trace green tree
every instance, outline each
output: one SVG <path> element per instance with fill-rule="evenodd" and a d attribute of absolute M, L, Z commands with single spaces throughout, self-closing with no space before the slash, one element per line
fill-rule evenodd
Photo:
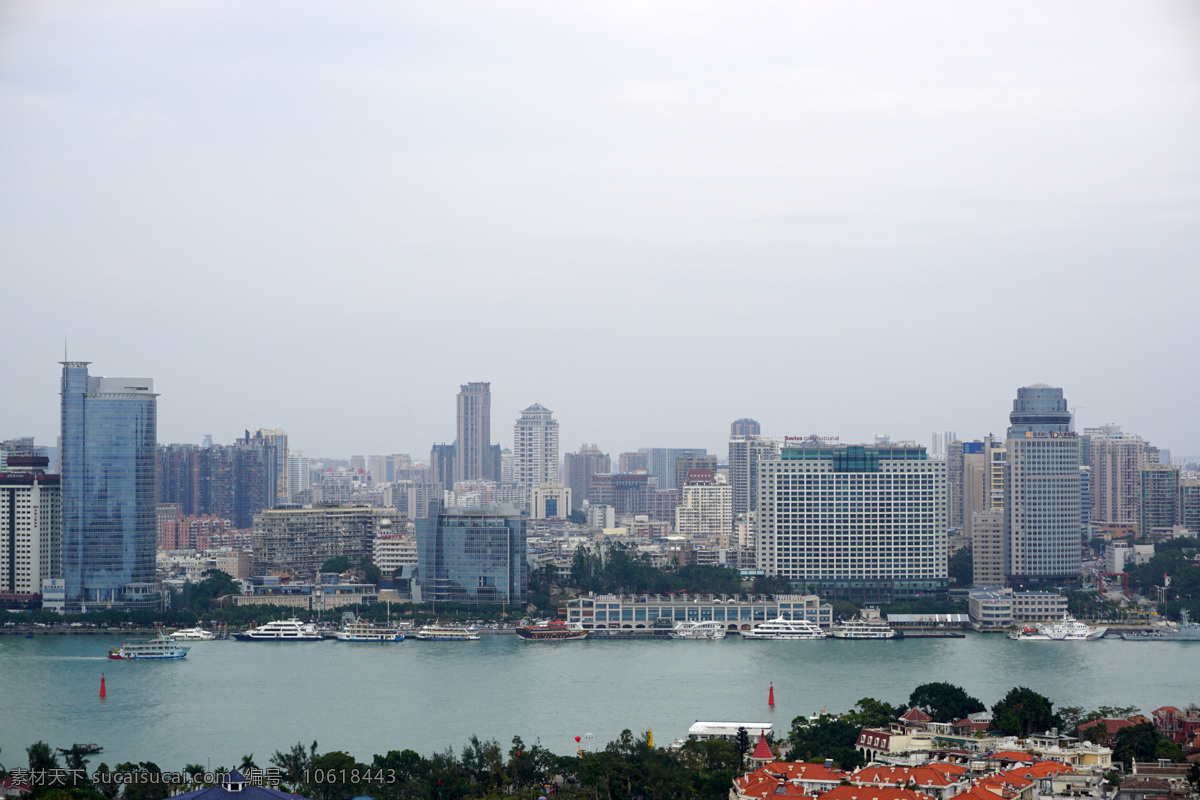
<path fill-rule="evenodd" d="M 349 558 L 344 555 L 328 558 L 320 568 L 319 572 L 332 572 L 341 573 L 349 570 L 351 566 Z"/>
<path fill-rule="evenodd" d="M 948 560 L 948 577 L 959 587 L 973 586 L 973 554 L 971 548 L 963 547 L 956 551 Z"/>
<path fill-rule="evenodd" d="M 582 510 L 576 510 L 571 512 L 568 518 L 571 523 L 583 525 L 587 523 L 586 513 Z"/>
<path fill-rule="evenodd" d="M 1027 687 L 1014 687 L 1003 699 L 996 703 L 992 710 L 993 716 L 992 729 L 1006 735 L 1018 735 L 1024 738 L 1033 732 L 1046 731 L 1054 727 L 1062 727 L 1062 721 L 1053 711 L 1053 703 L 1047 698 Z"/>
<path fill-rule="evenodd" d="M 897 706 L 893 706 L 883 701 L 868 697 L 860 699 L 849 713 L 846 714 L 841 718 L 861 727 L 878 728 L 885 727 L 898 717 L 905 709 Z"/>
<path fill-rule="evenodd" d="M 1134 759 L 1144 761 L 1156 758 L 1160 740 L 1165 739 L 1155 728 L 1152 723 L 1143 723 L 1119 729 L 1114 739 L 1113 760 L 1122 762 L 1127 770 Z"/>
<path fill-rule="evenodd" d="M 785 760 L 818 763 L 831 758 L 839 768 L 848 770 L 863 766 L 865 762 L 863 756 L 855 747 L 861 727 L 846 719 L 835 719 L 823 714 L 818 721 L 810 722 L 806 717 L 800 716 L 793 719 L 790 737 L 791 748 Z"/>
<path fill-rule="evenodd" d="M 284 782 L 294 787 L 298 787 L 304 782 L 306 773 L 310 768 L 311 760 L 315 758 L 318 745 L 315 739 L 307 750 L 302 743 L 298 742 L 288 752 L 276 751 L 269 761 L 282 772 Z"/>
<path fill-rule="evenodd" d="M 954 722 L 964 718 L 969 714 L 986 710 L 986 706 L 979 700 L 967 694 L 964 689 L 946 682 L 934 682 L 921 685 L 915 688 L 908 700 L 909 706 L 918 708 L 929 714 L 935 722 Z"/>
<path fill-rule="evenodd" d="M 123 800 L 164 800 L 170 795 L 171 787 L 163 781 L 161 769 L 154 762 L 140 762 L 136 764 L 128 762 L 115 765 L 114 772 L 124 773 L 126 777 L 121 796 Z"/>

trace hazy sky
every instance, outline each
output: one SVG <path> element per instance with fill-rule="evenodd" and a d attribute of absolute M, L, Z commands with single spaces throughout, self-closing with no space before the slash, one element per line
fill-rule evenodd
<path fill-rule="evenodd" d="M 402 3 L 5 1 L 0 6 L 0 266 L 3 282 L 0 436 L 32 435 L 54 444 L 64 335 L 73 359 L 92 361 L 94 375 L 153 377 L 159 397 L 159 441 L 231 440 L 245 428 L 282 427 L 309 456 L 404 452 L 427 459 L 430 443 L 454 440 L 454 395 L 467 380 L 492 381 L 494 439 L 509 446 L 519 409 L 540 401 L 561 421 L 563 451 L 594 441 L 611 454 L 648 446 L 702 446 L 723 454 L 730 420 L 754 416 L 768 433 L 928 439 L 938 429 L 972 438 L 1004 430 L 1017 386 L 1043 381 L 1063 387 L 1083 426 L 1114 421 L 1179 455 L 1200 453 L 1200 337 L 1200 6 L 1193 2 L 922 3 L 688 2 Z"/>

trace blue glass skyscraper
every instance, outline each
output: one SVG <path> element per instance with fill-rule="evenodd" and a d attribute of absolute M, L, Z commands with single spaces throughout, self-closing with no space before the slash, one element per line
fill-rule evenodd
<path fill-rule="evenodd" d="M 511 507 L 484 509 L 439 508 L 432 504 L 430 518 L 417 520 L 416 527 L 420 581 L 423 600 L 503 604 L 524 603 L 527 597 L 528 567 L 526 557 L 525 519 Z"/>
<path fill-rule="evenodd" d="M 91 377 L 88 373 L 88 362 L 63 362 L 61 402 L 62 564 L 68 610 L 87 610 L 100 607 L 151 607 L 160 603 L 155 584 L 156 526 L 156 397 L 151 379 Z"/>

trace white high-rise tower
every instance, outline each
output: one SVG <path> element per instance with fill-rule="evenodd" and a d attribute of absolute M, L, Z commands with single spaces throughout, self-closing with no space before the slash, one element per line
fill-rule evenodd
<path fill-rule="evenodd" d="M 513 461 L 513 480 L 517 485 L 530 489 L 545 483 L 559 483 L 559 423 L 552 418 L 552 411 L 536 403 L 524 410 L 514 426 Z"/>

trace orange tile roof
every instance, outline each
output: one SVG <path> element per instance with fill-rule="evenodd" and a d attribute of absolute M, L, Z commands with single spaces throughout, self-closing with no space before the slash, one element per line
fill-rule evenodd
<path fill-rule="evenodd" d="M 765 737 L 765 732 L 760 732 L 760 739 L 751 757 L 753 760 L 769 760 L 774 761 L 775 755 L 771 750 L 769 745 Z"/>
<path fill-rule="evenodd" d="M 848 774 L 838 769 L 828 769 L 822 764 L 816 764 L 796 762 L 773 762 L 734 780 L 735 789 L 743 796 L 765 798 L 770 795 L 779 795 L 799 797 L 812 790 L 806 783 L 818 783 L 837 784 Z"/>
<path fill-rule="evenodd" d="M 1071 773 L 1075 771 L 1070 765 L 1060 762 L 1049 760 L 1043 760 L 1030 765 L 1018 767 L 1001 773 L 1003 775 L 1014 775 L 1029 780 L 1065 773 Z"/>
<path fill-rule="evenodd" d="M 850 776 L 849 780 L 853 783 L 876 785 L 905 785 L 911 783 L 920 786 L 946 787 L 956 782 L 956 777 L 963 774 L 966 770 L 962 765 L 940 764 L 915 767 L 865 767 Z"/>
<path fill-rule="evenodd" d="M 934 800 L 931 796 L 914 790 L 883 786 L 848 786 L 842 785 L 820 795 L 818 800 Z"/>

